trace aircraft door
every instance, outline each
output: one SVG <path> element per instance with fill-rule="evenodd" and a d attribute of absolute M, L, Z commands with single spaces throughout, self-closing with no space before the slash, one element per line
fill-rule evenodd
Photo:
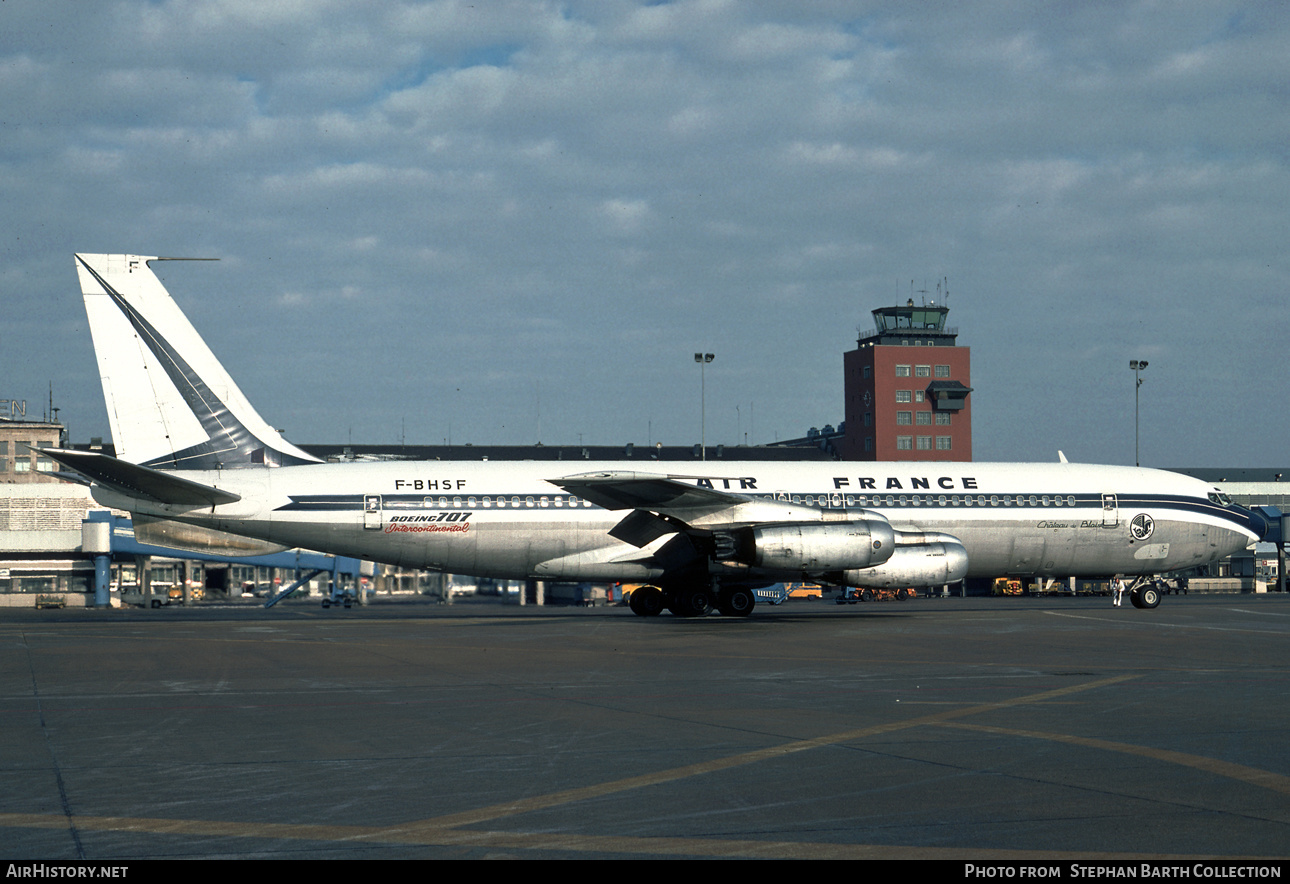
<path fill-rule="evenodd" d="M 381 495 L 364 495 L 364 528 L 371 530 L 381 530 L 383 521 L 382 500 Z"/>
<path fill-rule="evenodd" d="M 1118 524 L 1118 507 L 1116 494 L 1111 493 L 1104 493 L 1102 496 L 1102 526 L 1105 528 L 1115 528 Z"/>

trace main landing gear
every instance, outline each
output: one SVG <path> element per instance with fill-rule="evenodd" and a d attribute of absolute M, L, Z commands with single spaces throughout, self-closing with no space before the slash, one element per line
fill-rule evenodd
<path fill-rule="evenodd" d="M 1134 607 L 1142 609 L 1149 609 L 1157 607 L 1161 600 L 1161 592 L 1155 576 L 1138 576 L 1128 588 L 1130 600 Z"/>
<path fill-rule="evenodd" d="M 630 595 L 629 606 L 637 616 L 657 616 L 666 608 L 676 616 L 689 617 L 705 616 L 715 608 L 721 615 L 744 617 L 751 613 L 756 603 L 756 596 L 753 589 L 741 586 L 725 587 L 694 585 L 685 585 L 676 587 L 663 588 L 652 586 L 640 586 Z"/>

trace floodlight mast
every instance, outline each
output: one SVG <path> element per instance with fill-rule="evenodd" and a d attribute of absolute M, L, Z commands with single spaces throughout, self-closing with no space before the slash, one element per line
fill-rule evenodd
<path fill-rule="evenodd" d="M 706 462 L 706 384 L 704 371 L 706 364 L 712 362 L 715 357 L 713 353 L 695 353 L 694 358 L 696 363 L 700 364 L 701 372 L 701 460 Z"/>
<path fill-rule="evenodd" d="M 1139 373 L 1147 368 L 1148 362 L 1144 360 L 1131 360 L 1129 366 L 1135 373 L 1135 466 L 1140 466 L 1139 447 L 1139 389 L 1143 382 Z"/>

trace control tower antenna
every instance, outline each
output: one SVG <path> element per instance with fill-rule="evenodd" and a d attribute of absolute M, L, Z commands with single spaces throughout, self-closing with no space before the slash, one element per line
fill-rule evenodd
<path fill-rule="evenodd" d="M 926 288 L 927 284 L 925 280 L 922 288 L 916 291 L 921 297 L 921 305 L 926 308 L 927 305 L 927 295 L 931 292 Z"/>

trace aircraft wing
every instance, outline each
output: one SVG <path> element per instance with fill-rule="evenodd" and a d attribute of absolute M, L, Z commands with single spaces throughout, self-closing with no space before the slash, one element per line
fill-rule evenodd
<path fill-rule="evenodd" d="M 697 487 L 664 475 L 618 471 L 574 475 L 548 481 L 569 492 L 610 510 L 637 509 L 656 511 L 683 510 L 701 510 L 714 511 L 746 503 L 749 498 L 738 494 Z"/>
<path fill-rule="evenodd" d="M 168 504 L 187 505 L 213 505 L 230 503 L 240 500 L 240 495 L 179 477 L 170 473 L 135 464 L 98 453 L 59 449 L 35 449 L 40 453 L 108 488 L 131 497 L 142 498 Z"/>
<path fill-rule="evenodd" d="M 713 531 L 763 522 L 790 521 L 794 519 L 820 520 L 821 516 L 818 510 L 806 511 L 788 504 L 755 499 L 745 494 L 703 487 L 692 483 L 694 477 L 672 476 L 624 471 L 608 471 L 582 474 L 548 480 L 564 490 L 611 510 L 632 510 L 608 534 L 640 548 L 669 533 L 708 535 Z"/>

